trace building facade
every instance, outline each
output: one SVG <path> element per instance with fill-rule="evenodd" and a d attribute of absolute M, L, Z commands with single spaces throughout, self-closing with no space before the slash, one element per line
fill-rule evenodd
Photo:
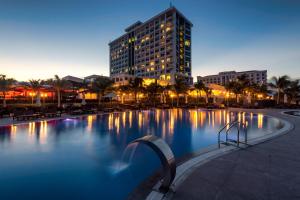
<path fill-rule="evenodd" d="M 187 19 L 173 6 L 143 23 L 139 21 L 125 29 L 125 34 L 109 43 L 110 53 L 110 76 L 114 79 L 119 78 L 125 74 L 144 78 L 153 78 L 170 82 L 172 84 L 177 76 L 181 76 L 185 78 L 187 82 L 192 83 L 191 46 L 191 33 L 192 23 Z"/>
<path fill-rule="evenodd" d="M 262 84 L 267 84 L 267 70 L 254 70 L 250 71 L 244 71 L 240 72 L 232 71 L 221 72 L 216 75 L 212 75 L 201 77 L 203 76 L 197 76 L 197 81 L 202 81 L 206 84 L 213 84 L 224 85 L 228 83 L 230 81 L 237 79 L 237 77 L 241 76 L 242 75 L 246 75 L 248 79 L 249 79 L 251 83 Z"/>

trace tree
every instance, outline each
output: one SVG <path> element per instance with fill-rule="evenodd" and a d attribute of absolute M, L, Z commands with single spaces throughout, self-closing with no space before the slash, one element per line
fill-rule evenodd
<path fill-rule="evenodd" d="M 239 99 L 238 96 L 243 93 L 243 89 L 241 84 L 237 81 L 229 81 L 225 86 L 225 88 L 226 90 L 231 92 L 235 94 L 236 98 L 236 103 L 239 103 Z"/>
<path fill-rule="evenodd" d="M 199 91 L 200 93 L 200 98 L 201 96 L 201 90 L 204 90 L 206 86 L 205 85 L 203 82 L 203 81 L 200 80 L 194 84 L 194 88 L 196 89 L 197 95 L 197 102 L 199 105 Z"/>
<path fill-rule="evenodd" d="M 251 83 L 246 74 L 241 74 L 243 75 L 238 76 L 236 82 L 237 82 L 236 85 L 237 88 L 239 93 L 242 95 L 243 99 L 243 101 L 245 100 L 245 96 L 247 92 L 250 92 L 251 88 Z"/>
<path fill-rule="evenodd" d="M 268 85 L 262 84 L 252 83 L 254 84 L 251 84 L 249 88 L 248 89 L 248 90 L 251 94 L 254 99 L 256 99 L 258 94 L 266 96 L 265 95 L 268 93 L 267 86 Z"/>
<path fill-rule="evenodd" d="M 12 78 L 6 78 L 6 75 L 0 74 L 0 91 L 2 92 L 3 98 L 3 107 L 6 107 L 6 94 L 11 88 L 16 81 Z"/>
<path fill-rule="evenodd" d="M 60 107 L 61 107 L 61 98 L 62 100 L 61 94 L 62 90 L 66 88 L 68 85 L 69 87 L 69 85 L 68 81 L 61 79 L 57 74 L 56 76 L 55 74 L 54 79 L 49 79 L 45 82 L 50 85 L 56 90 L 57 98 L 57 106 Z"/>
<path fill-rule="evenodd" d="M 44 83 L 46 83 L 42 80 L 38 79 L 33 79 L 29 80 L 29 85 L 32 90 L 36 93 L 36 104 L 39 106 L 41 106 L 41 97 L 40 99 L 41 92 L 40 94 L 41 88 L 42 88 Z"/>
<path fill-rule="evenodd" d="M 206 104 L 208 104 L 208 101 L 209 97 L 212 93 L 212 91 L 209 87 L 205 86 L 203 89 L 206 95 Z"/>
<path fill-rule="evenodd" d="M 138 98 L 138 93 L 142 91 L 143 91 L 144 87 L 143 89 L 143 79 L 139 77 L 135 77 L 134 79 L 130 80 L 129 85 L 134 94 L 135 101 L 137 104 Z"/>
<path fill-rule="evenodd" d="M 188 88 L 188 86 L 185 81 L 183 77 L 177 77 L 175 80 L 175 84 L 173 85 L 173 89 L 175 92 L 177 96 L 177 106 L 179 106 L 179 95 L 181 94 L 185 94 L 187 92 Z"/>
<path fill-rule="evenodd" d="M 283 76 L 275 77 L 275 76 L 271 78 L 271 83 L 269 83 L 269 85 L 272 89 L 273 88 L 277 90 L 277 104 L 281 103 L 280 102 L 280 94 L 285 92 L 284 91 L 288 88 L 288 87 L 290 83 L 290 80 L 289 76 L 285 75 Z"/>
<path fill-rule="evenodd" d="M 157 80 L 154 80 L 156 81 L 150 84 L 146 87 L 146 90 L 148 94 L 148 97 L 150 97 L 149 100 L 153 99 L 152 100 L 152 101 L 154 104 L 155 107 L 156 98 L 157 94 L 159 94 L 163 92 L 163 90 L 162 86 L 160 86 L 157 82 Z"/>
<path fill-rule="evenodd" d="M 123 95 L 128 93 L 133 89 L 128 85 L 121 85 L 116 89 L 122 93 L 121 96 L 121 102 L 123 103 L 124 102 Z"/>
<path fill-rule="evenodd" d="M 97 93 L 98 103 L 99 106 L 101 104 L 101 100 L 107 90 L 111 88 L 113 84 L 113 81 L 111 79 L 104 77 L 99 77 L 97 78 L 93 81 L 91 85 L 91 89 L 92 91 Z"/>
<path fill-rule="evenodd" d="M 289 98 L 291 103 L 293 101 L 295 101 L 296 102 L 300 95 L 300 89 L 299 80 L 294 80 L 296 81 L 290 81 L 289 86 L 285 91 L 285 92 Z"/>

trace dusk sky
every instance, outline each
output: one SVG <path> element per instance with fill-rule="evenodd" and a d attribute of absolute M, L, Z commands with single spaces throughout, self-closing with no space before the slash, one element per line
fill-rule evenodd
<path fill-rule="evenodd" d="M 108 42 L 124 33 L 124 29 L 138 20 L 144 21 L 169 7 L 170 0 L 103 0 L 93 1 L 61 0 L 0 0 L 0 73 L 21 80 L 27 80 L 31 78 L 50 78 L 56 74 L 60 76 L 71 75 L 81 77 L 93 74 L 109 75 L 109 53 Z M 193 23 L 192 36 L 192 76 L 214 74 L 221 71 L 236 70 L 268 70 L 268 77 L 287 74 L 293 77 L 300 77 L 300 0 L 221 0 L 217 1 L 211 0 L 204 1 L 200 0 L 172 0 L 173 5 L 180 11 Z"/>

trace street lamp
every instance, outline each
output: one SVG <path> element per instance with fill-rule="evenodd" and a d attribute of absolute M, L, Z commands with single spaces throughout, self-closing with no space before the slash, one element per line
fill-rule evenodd
<path fill-rule="evenodd" d="M 30 97 L 31 95 L 31 103 L 33 106 L 33 102 L 35 94 L 35 93 L 30 92 L 29 95 Z"/>
<path fill-rule="evenodd" d="M 48 93 L 42 93 L 41 96 L 43 100 L 43 104 L 45 105 L 45 100 L 48 95 L 46 94 Z"/>
<path fill-rule="evenodd" d="M 172 94 L 170 96 L 171 98 L 172 106 L 173 108 L 173 101 L 174 95 Z"/>

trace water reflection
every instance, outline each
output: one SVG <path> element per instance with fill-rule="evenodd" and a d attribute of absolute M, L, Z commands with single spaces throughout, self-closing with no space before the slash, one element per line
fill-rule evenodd
<path fill-rule="evenodd" d="M 258 113 L 260 114 L 257 115 L 258 121 L 257 125 L 259 129 L 263 128 L 263 116 L 264 118 L 263 114 Z"/>
<path fill-rule="evenodd" d="M 47 142 L 47 133 L 48 135 L 47 130 L 47 121 L 41 121 L 40 124 L 40 130 L 39 134 L 36 134 L 40 136 L 39 137 L 40 144 L 46 144 Z"/>
<path fill-rule="evenodd" d="M 11 133 L 10 131 L 11 137 L 10 136 L 11 140 L 14 140 L 16 138 L 17 130 L 17 126 L 15 125 L 11 125 Z"/>
<path fill-rule="evenodd" d="M 96 119 L 96 115 L 89 115 L 87 118 L 87 127 L 86 128 L 88 132 L 92 132 L 93 124 Z"/>
<path fill-rule="evenodd" d="M 170 146 L 177 158 L 192 153 L 217 142 L 217 132 L 224 125 L 236 119 L 248 124 L 249 128 L 248 134 L 258 136 L 264 133 L 265 129 L 271 130 L 276 128 L 279 122 L 261 114 L 257 115 L 252 113 L 235 113 L 224 110 L 207 111 L 198 109 L 187 110 L 183 109 L 135 111 L 102 115 L 93 115 L 71 119 L 36 122 L 14 126 L 0 127 L 0 145 L 1 151 L 0 158 L 3 162 L 0 166 L 0 171 L 10 171 L 11 180 L 18 182 L 18 173 L 30 177 L 34 174 L 38 174 L 35 180 L 42 180 L 40 185 L 36 181 L 31 182 L 30 187 L 39 188 L 35 193 L 56 199 L 48 188 L 61 188 L 61 192 L 75 195 L 79 197 L 89 194 L 96 196 L 84 196 L 88 199 L 100 199 L 106 197 L 110 199 L 125 199 L 127 194 L 156 169 L 159 163 L 150 151 L 138 149 L 134 158 L 134 163 L 120 173 L 110 174 L 110 168 L 121 159 L 124 148 L 132 141 L 147 134 L 154 134 L 164 139 Z M 93 188 L 93 192 L 88 192 L 85 185 L 89 181 L 89 187 Z M 9 187 L 0 181 L 0 188 Z M 114 193 L 111 188 L 118 188 L 118 193 Z M 2 194 L 10 191 L 3 189 L 0 198 Z M 47 169 L 47 177 L 43 177 Z M 4 176 L 2 172 L 0 179 Z M 80 188 L 75 190 L 72 188 Z"/>

